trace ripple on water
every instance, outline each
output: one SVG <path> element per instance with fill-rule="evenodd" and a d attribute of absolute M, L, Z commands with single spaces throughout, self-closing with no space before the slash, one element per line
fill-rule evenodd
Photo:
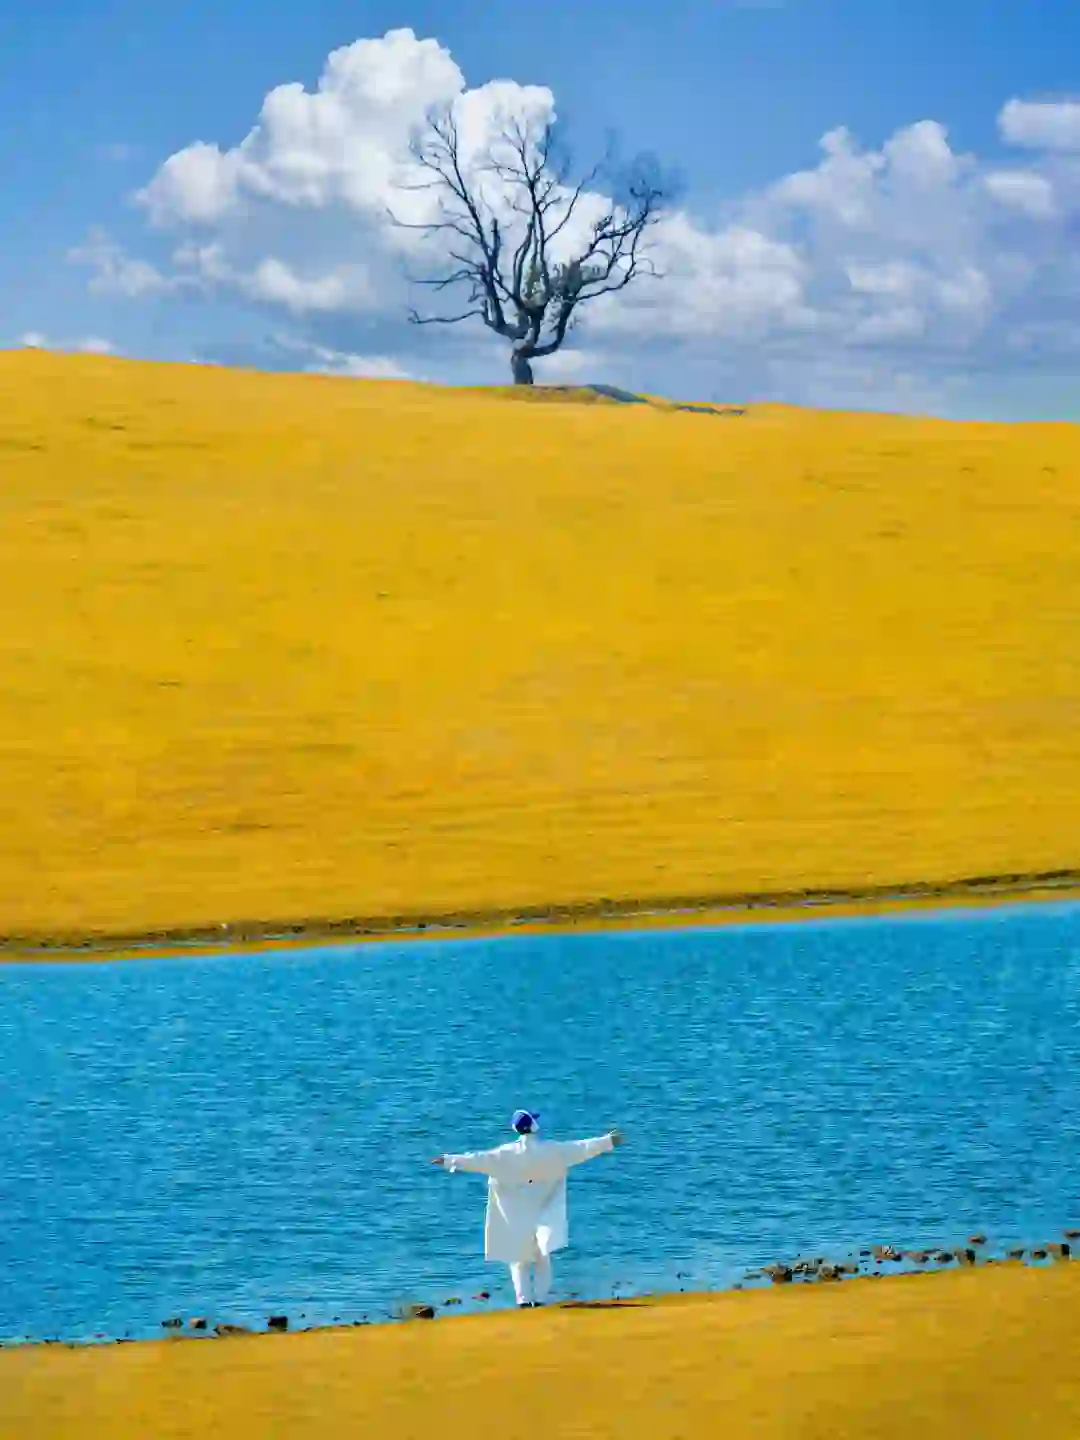
<path fill-rule="evenodd" d="M 463 1310 L 507 1298 L 505 1275 L 481 1262 L 483 1180 L 442 1175 L 425 1164 L 440 1149 L 498 1143 L 519 1103 L 544 1111 L 545 1129 L 575 1136 L 622 1124 L 629 1144 L 571 1177 L 572 1248 L 556 1264 L 561 1292 L 589 1296 L 741 1283 L 745 1270 L 779 1259 L 842 1254 L 886 1240 L 901 1248 L 956 1247 L 981 1229 L 991 1250 L 1055 1239 L 1070 1220 L 1080 1147 L 1080 907 L 1057 905 L 894 919 L 373 945 L 281 955 L 0 969 L 0 1052 L 7 1062 L 0 1097 L 0 1337 L 153 1334 L 173 1314 L 262 1326 L 270 1314 L 304 1315 L 304 1323 L 386 1316 L 411 1303 L 463 1297 Z"/>

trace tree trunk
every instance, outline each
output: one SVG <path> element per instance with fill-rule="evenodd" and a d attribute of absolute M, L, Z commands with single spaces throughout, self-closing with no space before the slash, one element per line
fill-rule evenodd
<path fill-rule="evenodd" d="M 511 358 L 513 381 L 515 385 L 531 385 L 535 382 L 529 358 L 518 351 L 513 351 Z"/>

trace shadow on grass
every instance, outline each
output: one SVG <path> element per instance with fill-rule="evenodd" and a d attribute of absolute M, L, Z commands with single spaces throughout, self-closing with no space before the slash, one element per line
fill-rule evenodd
<path fill-rule="evenodd" d="M 637 1308 L 650 1308 L 652 1302 L 644 1300 L 634 1299 L 621 1300 L 617 1299 L 609 1300 L 585 1301 L 569 1301 L 560 1303 L 559 1309 L 614 1309 Z"/>

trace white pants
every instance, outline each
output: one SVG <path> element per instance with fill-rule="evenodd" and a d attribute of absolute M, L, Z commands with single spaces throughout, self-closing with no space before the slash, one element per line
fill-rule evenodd
<path fill-rule="evenodd" d="M 538 1255 L 533 1261 L 512 1263 L 509 1267 L 518 1305 L 543 1302 L 550 1292 L 552 1281 L 552 1264 L 549 1257 Z"/>

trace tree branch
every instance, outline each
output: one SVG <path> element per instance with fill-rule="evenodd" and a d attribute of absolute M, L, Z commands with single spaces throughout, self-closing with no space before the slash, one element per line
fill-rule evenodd
<path fill-rule="evenodd" d="M 440 324 L 455 324 L 467 319 L 477 317 L 483 318 L 485 311 L 473 308 L 455 316 L 422 316 L 415 310 L 410 310 L 408 316 L 410 323 L 417 325 Z"/>
<path fill-rule="evenodd" d="M 469 307 L 457 315 L 421 317 L 414 309 L 408 315 L 413 324 L 453 324 L 475 318 L 514 345 L 515 378 L 532 377 L 526 360 L 557 352 L 577 320 L 578 307 L 598 297 L 622 291 L 641 275 L 658 275 L 644 251 L 647 236 L 673 197 L 673 187 L 656 177 L 641 160 L 613 187 L 603 213 L 576 247 L 566 246 L 584 202 L 603 173 L 611 152 L 574 182 L 570 177 L 570 163 L 552 124 L 519 119 L 504 130 L 486 152 L 465 163 L 453 109 L 429 116 L 425 131 L 409 146 L 419 177 L 401 182 L 401 190 L 435 193 L 440 205 L 431 220 L 402 221 L 387 207 L 393 225 L 431 238 L 454 237 L 441 252 L 450 264 L 437 274 L 409 280 L 440 293 L 460 286 L 468 291 Z M 481 183 L 485 176 L 496 188 L 495 198 Z"/>

